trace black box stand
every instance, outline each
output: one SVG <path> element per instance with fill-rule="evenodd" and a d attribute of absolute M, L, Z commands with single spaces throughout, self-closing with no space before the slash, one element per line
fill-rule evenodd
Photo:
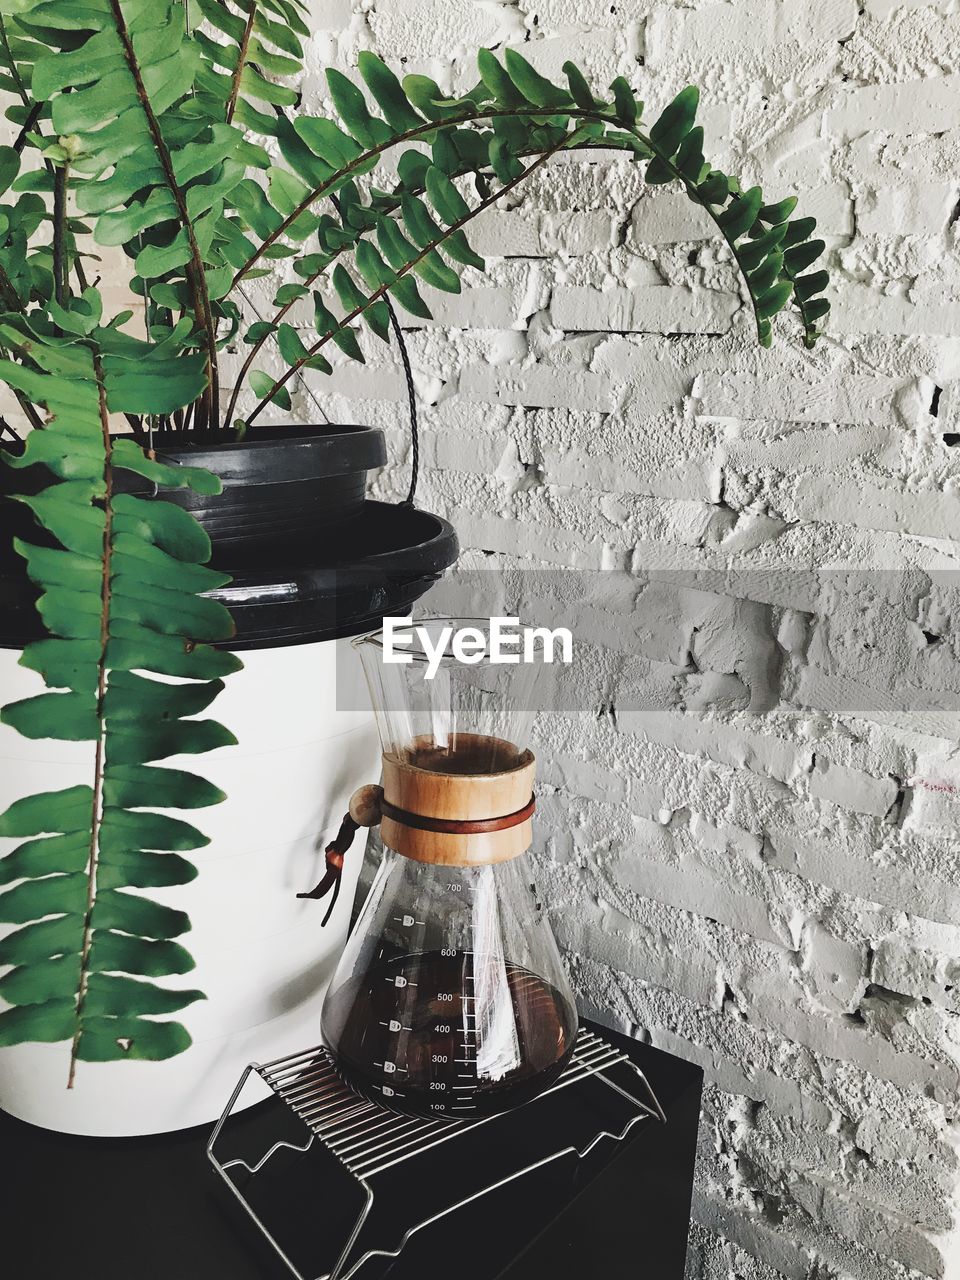
<path fill-rule="evenodd" d="M 606 1280 L 683 1280 L 702 1078 L 698 1067 L 602 1028 L 591 1028 L 637 1064 L 667 1119 L 643 1121 L 618 1143 L 600 1142 L 584 1159 L 558 1159 L 485 1195 L 412 1237 L 396 1260 L 371 1258 L 356 1280 L 539 1280 L 541 1276 Z M 4 1155 L 0 1207 L 5 1261 L 36 1280 L 131 1280 L 291 1280 L 291 1273 L 205 1159 L 209 1127 L 141 1139 L 106 1140 L 68 1137 L 36 1128 L 0 1114 L 0 1151 Z M 255 1176 L 254 1204 L 295 1259 L 309 1266 L 316 1253 L 332 1254 L 342 1245 L 344 1224 L 359 1206 L 340 1202 L 332 1172 L 335 1158 L 315 1145 L 305 1154 L 283 1149 Z M 504 1155 L 513 1169 L 529 1157 L 597 1131 L 596 1099 L 585 1108 L 576 1083 L 553 1101 L 562 1105 L 562 1127 L 546 1098 L 479 1128 L 474 1141 L 496 1136 L 483 1157 L 495 1165 Z M 411 1201 L 422 1208 L 437 1190 L 453 1194 L 488 1175 L 477 1154 L 452 1158 L 460 1139 L 424 1152 L 413 1162 L 383 1175 L 383 1214 L 373 1226 L 388 1241 Z M 232 1118 L 223 1133 L 224 1155 L 257 1153 L 254 1165 L 280 1138 L 303 1146 L 304 1128 L 287 1106 L 274 1098 Z"/>

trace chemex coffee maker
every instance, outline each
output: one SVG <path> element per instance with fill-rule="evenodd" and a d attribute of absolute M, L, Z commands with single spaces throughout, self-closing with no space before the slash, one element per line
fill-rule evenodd
<path fill-rule="evenodd" d="M 536 665 L 500 665 L 485 652 L 467 662 L 436 654 L 442 628 L 487 627 L 486 621 L 445 619 L 420 623 L 399 662 L 388 651 L 383 631 L 356 641 L 375 708 L 383 747 L 382 784 L 357 791 L 338 836 L 327 848 L 327 873 L 309 897 L 336 896 L 344 856 L 357 829 L 379 824 L 384 850 L 382 862 L 328 989 L 322 1013 L 323 1036 L 345 1080 L 355 1089 L 392 1109 L 436 1118 L 475 1119 L 526 1103 L 556 1080 L 573 1052 L 578 1030 L 577 1012 L 550 925 L 530 881 L 524 856 L 532 844 L 535 760 L 527 745 Z"/>

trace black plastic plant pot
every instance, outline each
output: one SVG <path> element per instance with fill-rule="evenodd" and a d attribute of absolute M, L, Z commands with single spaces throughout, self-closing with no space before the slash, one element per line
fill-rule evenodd
<path fill-rule="evenodd" d="M 265 648 L 335 639 L 378 627 L 383 615 L 405 613 L 457 559 L 458 543 L 453 527 L 444 519 L 404 504 L 396 505 L 364 499 L 367 470 L 385 463 L 384 435 L 378 429 L 338 426 L 329 428 L 271 427 L 242 441 L 206 442 L 200 437 L 158 442 L 156 456 L 169 464 L 203 466 L 223 478 L 223 492 L 215 498 L 153 487 L 124 472 L 124 488 L 140 495 L 174 501 L 190 510 L 212 537 L 214 564 L 232 575 L 232 584 L 215 595 L 229 607 L 238 628 L 231 649 Z M 50 478 L 43 467 L 16 470 L 0 465 L 0 647 L 19 648 L 44 634 L 35 607 L 36 593 L 11 545 L 14 535 L 51 544 L 23 504 L 10 501 L 8 494 L 38 491 Z"/>
<path fill-rule="evenodd" d="M 233 431 L 213 437 L 189 433 L 159 437 L 155 443 L 156 459 L 167 464 L 202 467 L 220 476 L 224 491 L 213 498 L 184 489 L 162 490 L 164 498 L 187 509 L 203 524 L 214 544 L 214 560 L 221 564 L 254 551 L 282 547 L 293 539 L 312 539 L 360 513 L 364 501 L 368 472 L 386 463 L 385 441 L 381 430 L 360 426 L 279 426 L 258 428 L 240 441 Z M 152 495 L 154 488 L 128 472 L 117 477 L 122 491 Z"/>
<path fill-rule="evenodd" d="M 384 615 L 404 615 L 457 558 L 458 542 L 452 526 L 441 517 L 409 507 L 368 500 L 353 519 L 338 526 L 328 545 L 308 555 L 289 547 L 291 554 L 280 567 L 265 555 L 247 560 L 242 566 L 226 565 L 234 581 L 213 595 L 228 606 L 238 629 L 231 648 L 244 649 L 307 643 L 356 635 L 378 628 Z"/>

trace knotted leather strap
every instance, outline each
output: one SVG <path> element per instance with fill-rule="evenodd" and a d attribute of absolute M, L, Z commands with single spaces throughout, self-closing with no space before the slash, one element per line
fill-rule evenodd
<path fill-rule="evenodd" d="M 333 894 L 322 922 L 322 927 L 327 924 L 332 914 L 339 896 L 345 856 L 351 845 L 359 827 L 348 812 L 344 817 L 338 835 L 325 849 L 325 873 L 318 885 L 311 891 L 297 894 L 300 899 L 321 899 L 332 890 Z"/>
<path fill-rule="evenodd" d="M 343 818 L 338 834 L 325 850 L 325 874 L 313 890 L 298 894 L 297 898 L 319 900 L 332 891 L 332 897 L 320 927 L 326 926 L 330 919 L 339 896 L 345 857 L 359 828 L 379 824 L 382 788 L 371 784 L 358 789 L 351 798 L 349 811 Z"/>

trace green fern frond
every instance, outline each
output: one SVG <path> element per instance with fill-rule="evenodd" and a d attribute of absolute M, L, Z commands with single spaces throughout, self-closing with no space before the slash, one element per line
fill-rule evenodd
<path fill-rule="evenodd" d="M 254 390 L 263 398 L 246 419 L 252 424 L 271 400 L 285 401 L 284 386 L 332 340 L 342 345 L 343 325 L 362 318 L 381 336 L 388 334 L 383 299 L 387 292 L 414 317 L 428 318 L 430 308 L 413 276 L 430 288 L 456 292 L 458 272 L 467 264 L 483 270 L 483 261 L 470 247 L 463 229 L 491 200 L 470 209 L 457 180 L 472 174 L 488 187 L 490 171 L 501 185 L 493 200 L 518 184 L 544 157 L 562 149 L 607 147 L 625 150 L 644 165 L 650 184 L 681 183 L 689 198 L 708 212 L 740 268 L 762 346 L 772 344 L 772 318 L 792 301 L 800 312 L 806 345 L 814 345 L 829 305 L 821 295 L 828 282 L 825 273 L 808 271 L 825 246 L 811 238 L 811 219 L 790 220 L 796 200 L 767 204 L 759 187 L 743 192 L 737 179 L 708 166 L 703 153 L 703 131 L 695 122 L 700 93 L 693 86 L 682 91 L 646 130 L 642 124 L 643 107 L 622 77 L 613 82 L 610 101 L 593 91 L 574 64 L 566 64 L 567 87 L 553 85 L 512 49 L 501 62 L 488 50 L 479 54 L 480 87 L 466 98 L 449 99 L 426 77 L 410 76 L 402 82 L 373 54 L 364 52 L 359 69 L 373 102 L 339 72 L 329 74 L 340 123 L 300 117 L 293 128 L 309 155 L 290 153 L 302 186 L 286 210 L 274 209 L 256 230 L 266 232 L 261 246 L 239 271 L 238 278 L 254 272 L 261 257 L 286 251 L 309 288 L 329 270 L 348 319 L 331 327 L 325 312 L 318 320 L 315 344 L 294 343 L 282 322 L 293 302 L 283 299 L 278 314 L 256 331 L 244 373 L 267 341 L 275 340 L 289 370 L 275 381 L 255 371 Z M 386 151 L 414 143 L 399 159 L 400 184 L 390 193 L 373 192 L 364 202 L 353 179 L 371 170 Z M 335 199 L 337 213 L 314 214 L 320 252 L 298 253 L 292 230 L 325 198 Z"/>
<path fill-rule="evenodd" d="M 70 1041 L 70 1083 L 78 1061 L 166 1058 L 184 1050 L 191 1042 L 181 1023 L 153 1020 L 204 998 L 199 990 L 162 987 L 151 979 L 187 973 L 193 961 L 175 940 L 189 929 L 189 918 L 134 891 L 189 883 L 197 872 L 183 854 L 209 843 L 192 824 L 156 812 L 166 804 L 203 808 L 225 797 L 201 778 L 153 764 L 171 755 L 231 744 L 234 737 L 213 720 L 197 720 L 240 662 L 210 645 L 233 635 L 232 621 L 223 606 L 203 595 L 228 579 L 204 566 L 211 548 L 205 532 L 182 507 L 121 492 L 116 479 L 124 471 L 165 486 L 217 492 L 220 482 L 205 471 L 170 467 L 147 458 L 130 439 L 110 439 L 109 414 L 144 411 L 145 388 L 156 413 L 170 413 L 192 402 L 204 387 L 203 355 L 180 355 L 99 327 L 94 298 L 64 316 L 77 332 L 61 338 L 23 322 L 0 324 L 0 341 L 26 363 L 0 363 L 0 379 L 45 407 L 51 418 L 44 430 L 31 433 L 13 467 L 43 466 L 51 474 L 48 486 L 21 499 L 58 546 L 16 545 L 41 593 L 38 606 L 49 637 L 27 647 L 21 663 L 41 674 L 48 691 L 3 707 L 0 718 L 27 738 L 65 738 L 92 743 L 90 784 L 18 800 L 0 818 L 0 836 L 23 841 L 0 861 L 0 883 L 14 884 L 0 895 L 0 922 L 20 926 L 0 942 L 0 964 L 13 966 L 0 981 L 0 996 L 11 1008 L 0 1014 L 0 1045 L 30 1040 Z"/>
<path fill-rule="evenodd" d="M 206 56 L 197 82 L 199 93 L 205 97 L 211 115 L 220 109 L 227 124 L 234 121 L 260 135 L 275 136 L 277 118 L 270 108 L 294 105 L 297 100 L 296 82 L 303 73 L 303 43 L 310 33 L 304 19 L 310 15 L 304 0 L 197 0 L 198 9 L 206 21 L 206 29 L 198 29 L 193 36 Z"/>

